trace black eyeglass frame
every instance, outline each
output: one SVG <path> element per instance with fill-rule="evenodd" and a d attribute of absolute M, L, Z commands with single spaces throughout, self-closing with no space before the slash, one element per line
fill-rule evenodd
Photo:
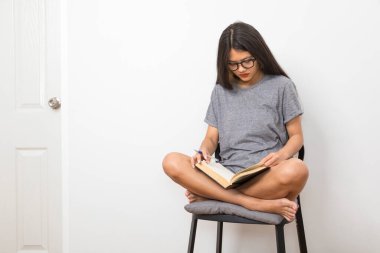
<path fill-rule="evenodd" d="M 256 60 L 253 56 L 245 58 L 240 61 L 236 62 L 228 62 L 228 67 L 231 71 L 235 71 L 239 69 L 239 65 L 241 65 L 243 68 L 248 69 L 253 67 Z M 246 67 L 245 64 L 249 63 L 250 65 L 252 60 L 252 66 Z M 234 66 L 234 68 L 231 67 Z"/>

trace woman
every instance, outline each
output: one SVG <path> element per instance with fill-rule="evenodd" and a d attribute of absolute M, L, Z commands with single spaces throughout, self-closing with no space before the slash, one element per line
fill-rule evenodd
<path fill-rule="evenodd" d="M 170 153 L 163 159 L 163 166 L 165 173 L 177 183 L 187 189 L 185 193 L 190 202 L 213 199 L 240 205 L 248 209 L 281 214 L 287 221 L 292 221 L 299 206 L 294 201 L 303 188 L 308 178 L 308 169 L 302 161 L 293 157 L 303 144 L 303 136 L 301 124 L 302 111 L 294 84 L 278 64 L 262 37 L 256 29 L 246 23 L 238 22 L 226 27 L 221 36 L 219 42 L 217 61 L 217 82 L 213 90 L 205 121 L 208 125 L 206 135 L 200 146 L 201 154 L 197 153 L 191 157 L 178 153 Z M 270 169 L 256 177 L 236 188 L 227 190 L 220 186 L 196 168 L 194 164 L 202 159 L 209 161 L 219 142 L 220 148 L 221 163 L 226 167 L 235 172 L 258 162 L 263 162 Z"/>

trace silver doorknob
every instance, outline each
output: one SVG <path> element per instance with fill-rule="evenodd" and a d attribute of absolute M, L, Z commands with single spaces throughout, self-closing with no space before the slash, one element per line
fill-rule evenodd
<path fill-rule="evenodd" d="M 56 110 L 60 108 L 61 107 L 61 103 L 59 99 L 56 97 L 52 97 L 54 98 L 49 99 L 48 103 L 50 107 L 54 110 Z"/>

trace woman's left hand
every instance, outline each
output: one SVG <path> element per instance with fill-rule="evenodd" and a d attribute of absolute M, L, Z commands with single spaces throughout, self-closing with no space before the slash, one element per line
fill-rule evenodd
<path fill-rule="evenodd" d="M 283 154 L 280 152 L 274 152 L 269 154 L 260 161 L 260 163 L 261 163 L 268 167 L 272 167 L 287 159 L 287 157 Z"/>

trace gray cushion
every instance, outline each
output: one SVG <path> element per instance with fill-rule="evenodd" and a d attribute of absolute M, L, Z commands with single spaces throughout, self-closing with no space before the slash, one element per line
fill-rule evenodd
<path fill-rule="evenodd" d="M 223 202 L 211 200 L 201 201 L 190 203 L 185 206 L 185 210 L 191 213 L 196 214 L 225 214 L 234 215 L 271 224 L 275 225 L 280 223 L 283 221 L 283 217 L 279 215 L 275 214 L 249 210 L 241 206 Z"/>

